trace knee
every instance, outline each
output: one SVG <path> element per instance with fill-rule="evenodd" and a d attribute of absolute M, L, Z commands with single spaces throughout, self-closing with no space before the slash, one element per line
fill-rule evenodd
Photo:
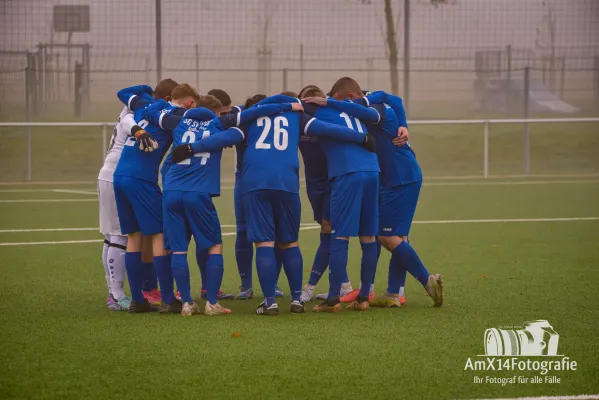
<path fill-rule="evenodd" d="M 323 219 L 321 222 L 321 233 L 328 234 L 330 234 L 332 229 L 331 224 L 331 222 Z"/>
<path fill-rule="evenodd" d="M 140 252 L 142 249 L 142 243 L 143 237 L 141 233 L 142 232 L 136 232 L 128 235 L 127 247 L 127 251 L 132 252 Z"/>
<path fill-rule="evenodd" d="M 296 242 L 284 243 L 278 243 L 278 247 L 283 250 L 290 249 L 288 248 L 298 247 L 299 245 L 298 241 L 294 241 Z"/>
<path fill-rule="evenodd" d="M 360 236 L 359 239 L 361 243 L 372 243 L 376 241 L 376 237 L 374 236 Z"/>
<path fill-rule="evenodd" d="M 216 244 L 208 249 L 208 254 L 222 254 L 223 245 L 221 244 Z"/>
<path fill-rule="evenodd" d="M 127 236 L 115 235 L 110 235 L 108 241 L 109 239 L 110 245 L 108 246 L 113 247 L 121 248 L 125 250 L 126 250 L 128 242 L 128 240 Z"/>

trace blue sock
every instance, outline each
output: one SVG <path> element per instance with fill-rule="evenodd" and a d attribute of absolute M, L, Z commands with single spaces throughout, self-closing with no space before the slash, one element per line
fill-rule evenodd
<path fill-rule="evenodd" d="M 290 288 L 292 301 L 299 301 L 302 290 L 303 274 L 303 258 L 299 247 L 292 247 L 282 251 L 282 258 L 283 264 Z"/>
<path fill-rule="evenodd" d="M 222 282 L 224 270 L 224 263 L 222 254 L 209 254 L 206 261 L 206 277 L 207 299 L 211 304 L 216 304 L 218 299 L 218 292 L 220 289 Z"/>
<path fill-rule="evenodd" d="M 253 244 L 247 241 L 247 231 L 239 231 L 237 233 L 235 245 L 235 252 L 238 270 L 241 281 L 241 286 L 245 289 L 253 288 L 252 274 L 253 252 Z"/>
<path fill-rule="evenodd" d="M 200 250 L 197 246 L 196 249 L 196 259 L 200 273 L 201 277 L 201 289 L 202 291 L 206 290 L 206 262 L 208 255 L 208 251 L 206 250 Z"/>
<path fill-rule="evenodd" d="M 376 272 L 377 262 L 378 261 L 377 250 L 378 245 L 376 241 L 371 243 L 361 243 L 362 252 L 361 269 L 361 281 L 360 296 L 368 297 L 369 296 L 371 284 L 373 284 Z"/>
<path fill-rule="evenodd" d="M 165 303 L 170 304 L 174 301 L 174 289 L 173 276 L 171 264 L 171 254 L 163 256 L 154 256 L 154 263 L 160 286 L 160 291 L 162 299 Z"/>
<path fill-rule="evenodd" d="M 143 262 L 141 271 L 142 279 L 142 291 L 152 291 L 158 287 L 157 276 L 153 262 Z"/>
<path fill-rule="evenodd" d="M 274 249 L 274 254 L 276 262 L 276 278 L 275 285 L 278 285 L 278 281 L 280 276 L 280 274 L 283 268 L 283 250 L 279 248 L 279 247 L 276 243 Z"/>
<path fill-rule="evenodd" d="M 180 293 L 182 302 L 194 303 L 191 295 L 191 289 L 189 267 L 188 265 L 187 254 L 172 254 L 171 259 L 172 274 L 175 280 L 178 289 Z"/>
<path fill-rule="evenodd" d="M 267 301 L 267 306 L 274 302 L 276 280 L 276 262 L 273 247 L 256 247 L 256 267 L 259 280 L 262 290 L 264 296 Z"/>
<path fill-rule="evenodd" d="M 137 303 L 141 303 L 145 302 L 142 291 L 142 264 L 141 252 L 125 252 L 125 263 L 131 294 L 132 299 Z"/>
<path fill-rule="evenodd" d="M 398 259 L 397 255 L 393 251 L 389 263 L 388 280 L 388 284 L 387 293 L 398 294 L 400 289 L 401 272 L 402 268 L 405 273 L 406 271 L 401 264 Z M 404 280 L 405 283 L 405 277 Z"/>
<path fill-rule="evenodd" d="M 320 244 L 316 252 L 309 279 L 308 284 L 316 286 L 324 272 L 327 268 L 329 264 L 330 252 L 331 234 L 320 233 Z"/>
<path fill-rule="evenodd" d="M 424 286 L 427 284 L 429 273 L 423 264 L 415 251 L 408 242 L 402 241 L 393 251 L 393 256 L 397 256 L 397 261 L 402 264 L 402 266 Z"/>
<path fill-rule="evenodd" d="M 376 237 L 377 249 L 377 262 L 380 257 L 380 255 L 382 250 L 382 246 L 378 240 L 378 237 Z"/>
<path fill-rule="evenodd" d="M 348 240 L 334 239 L 331 242 L 329 281 L 329 289 L 328 298 L 339 297 L 342 284 L 345 276 L 347 276 L 348 248 L 349 244 Z"/>

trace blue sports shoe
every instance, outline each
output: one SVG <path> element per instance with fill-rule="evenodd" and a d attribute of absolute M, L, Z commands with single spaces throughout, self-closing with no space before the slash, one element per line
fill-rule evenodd
<path fill-rule="evenodd" d="M 252 288 L 244 289 L 246 288 L 240 287 L 240 292 L 237 296 L 237 299 L 240 300 L 248 300 L 253 298 L 254 293 Z"/>
<path fill-rule="evenodd" d="M 275 291 L 275 297 L 283 297 L 284 295 L 284 293 L 282 289 L 277 285 Z"/>

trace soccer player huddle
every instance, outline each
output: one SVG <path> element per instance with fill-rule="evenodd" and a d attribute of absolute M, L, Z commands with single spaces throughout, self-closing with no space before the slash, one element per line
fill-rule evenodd
<path fill-rule="evenodd" d="M 249 97 L 243 105 L 232 107 L 229 95 L 216 88 L 201 96 L 195 88 L 165 78 L 153 89 L 145 84 L 121 89 L 117 95 L 124 106 L 117 121 L 103 168 L 99 175 L 100 229 L 105 238 L 102 256 L 109 293 L 106 304 L 110 310 L 128 310 L 131 314 L 155 311 L 189 316 L 201 313 L 201 307 L 192 297 L 187 253 L 192 236 L 196 246 L 196 258 L 202 281 L 201 298 L 206 299 L 204 313 L 208 315 L 231 314 L 231 310 L 221 305 L 218 300 L 236 298 L 220 290 L 224 269 L 221 227 L 212 198 L 220 195 L 220 162 L 223 148 L 235 146 L 237 154 L 234 194 L 236 225 L 235 255 L 241 281 L 239 301 L 254 298 L 252 275 L 254 258 L 263 298 L 255 314 L 279 315 L 278 297 L 284 296 L 277 282 L 283 269 L 290 287 L 292 313 L 304 313 L 308 301 L 323 300 L 312 308 L 316 312 L 340 312 L 344 302 L 349 310 L 366 311 L 372 306 L 399 307 L 405 304 L 404 286 L 408 272 L 420 282 L 437 307 L 443 305 L 443 281 L 441 275 L 429 273 L 408 240 L 422 182 L 422 173 L 409 143 L 405 112 L 401 98 L 381 91 L 366 92 L 350 77 L 339 78 L 328 94 L 312 84 L 298 93 L 286 92 L 268 97 L 260 94 Z M 303 285 L 303 259 L 298 240 L 301 220 L 299 153 L 304 161 L 306 191 L 317 223 L 321 225 L 320 240 L 307 284 Z M 349 237 L 359 237 L 362 252 L 359 288 L 354 290 L 347 273 Z M 374 280 L 382 246 L 391 253 L 386 294 L 377 298 L 374 293 Z M 316 295 L 314 289 L 328 266 L 329 270 L 329 292 Z M 129 283 L 131 297 L 124 292 L 125 276 Z M 162 176 L 162 191 L 159 185 L 159 169 Z"/>

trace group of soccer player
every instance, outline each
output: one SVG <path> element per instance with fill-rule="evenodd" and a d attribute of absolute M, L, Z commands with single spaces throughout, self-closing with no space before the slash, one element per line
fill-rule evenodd
<path fill-rule="evenodd" d="M 223 148 L 235 146 L 237 154 L 234 195 L 236 230 L 235 254 L 242 285 L 237 300 L 253 299 L 252 268 L 254 261 L 264 299 L 255 310 L 258 315 L 279 315 L 278 297 L 284 296 L 277 284 L 281 270 L 286 274 L 291 294 L 290 312 L 304 313 L 308 301 L 323 300 L 312 308 L 317 312 L 340 312 L 344 302 L 350 310 L 365 311 L 372 306 L 399 307 L 405 304 L 404 286 L 408 272 L 420 282 L 437 307 L 443 305 L 443 280 L 440 274 L 430 274 L 407 239 L 422 185 L 422 173 L 409 143 L 405 112 L 401 98 L 384 92 L 364 92 L 355 80 L 345 77 L 338 80 L 327 95 L 313 84 L 296 93 L 286 92 L 273 96 L 253 95 L 242 105 L 233 107 L 228 93 L 216 88 L 201 96 L 195 88 L 165 78 L 153 89 L 145 84 L 121 89 L 117 95 L 124 105 L 114 130 L 105 163 L 99 175 L 100 229 L 105 238 L 102 256 L 108 288 L 107 306 L 111 310 L 128 310 L 131 314 L 153 311 L 191 316 L 202 311 L 192 297 L 187 253 L 192 236 L 196 246 L 196 258 L 202 281 L 201 298 L 206 299 L 204 313 L 210 315 L 231 314 L 231 310 L 220 305 L 219 300 L 236 298 L 221 291 L 224 268 L 220 222 L 212 198 L 220 195 L 220 163 Z M 298 240 L 301 219 L 299 153 L 304 157 L 306 191 L 317 223 L 321 224 L 320 241 L 307 284 L 303 285 L 303 260 Z M 349 237 L 359 237 L 362 252 L 359 289 L 353 289 L 347 273 Z M 391 253 L 386 294 L 378 298 L 374 295 L 374 279 L 382 246 Z M 328 266 L 329 270 L 329 292 L 317 295 L 314 289 Z M 124 289 L 126 276 L 132 296 L 126 296 Z M 159 169 L 162 176 L 162 191 L 159 185 Z"/>

